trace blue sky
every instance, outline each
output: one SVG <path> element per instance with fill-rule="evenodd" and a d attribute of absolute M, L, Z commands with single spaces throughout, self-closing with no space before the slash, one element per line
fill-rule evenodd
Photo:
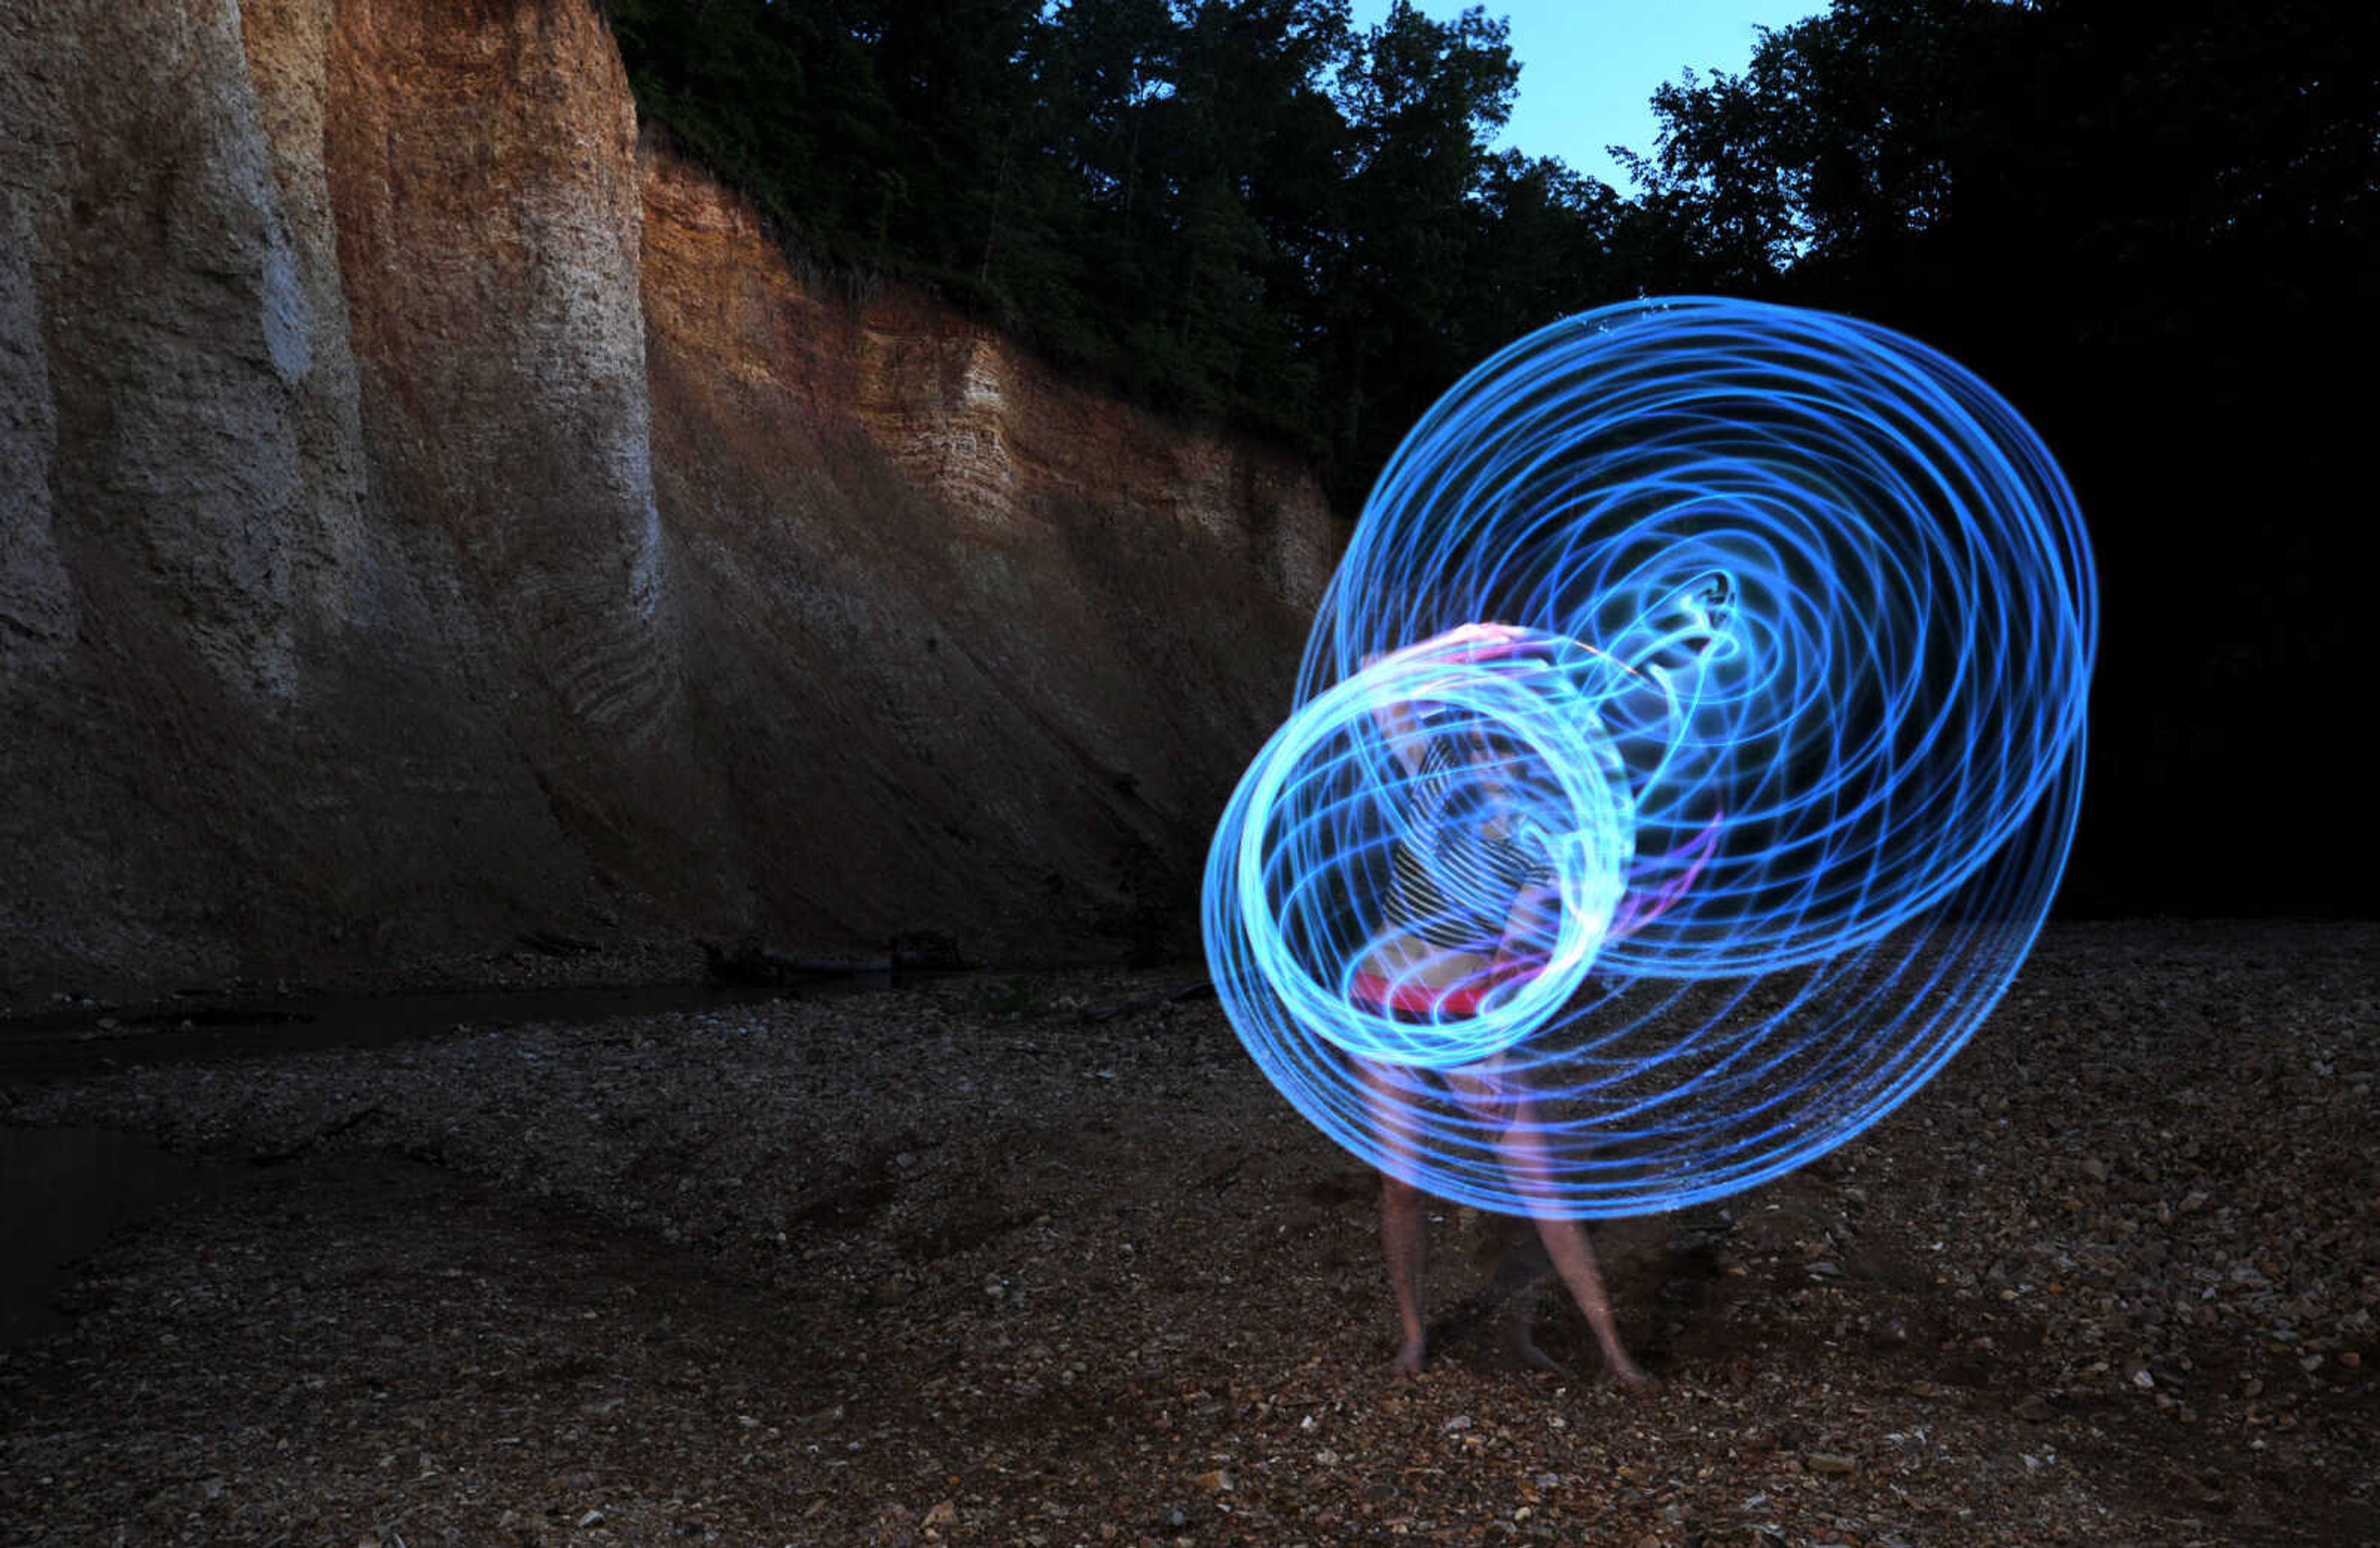
<path fill-rule="evenodd" d="M 1757 25 L 1780 27 L 1827 9 L 1825 0 L 1482 0 L 1488 14 L 1509 19 L 1511 49 L 1523 67 L 1513 115 L 1499 143 L 1535 155 L 1556 155 L 1573 168 L 1628 193 L 1632 185 L 1603 148 L 1615 142 L 1649 154 L 1658 127 L 1647 101 L 1662 82 L 1678 79 L 1683 68 L 1741 70 L 1752 56 Z M 1354 21 L 1360 29 L 1376 25 L 1388 12 L 1389 0 L 1353 0 Z M 1451 18 L 1465 7 L 1457 0 L 1421 0 L 1420 9 L 1436 18 Z"/>

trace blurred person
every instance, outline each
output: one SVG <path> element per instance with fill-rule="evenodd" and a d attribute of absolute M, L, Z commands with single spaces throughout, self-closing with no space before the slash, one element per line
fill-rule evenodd
<path fill-rule="evenodd" d="M 1410 780 L 1415 821 L 1392 850 L 1383 926 L 1354 981 L 1355 998 L 1381 1015 L 1423 1024 L 1477 1014 L 1495 994 L 1540 972 L 1560 908 L 1549 857 L 1524 826 L 1510 773 L 1521 751 L 1507 741 L 1476 729 L 1432 730 L 1410 703 L 1376 706 L 1374 719 Z M 1455 1102 L 1478 1121 L 1498 1125 L 1497 1152 L 1518 1194 L 1532 1205 L 1495 1276 L 1494 1288 L 1507 1298 L 1504 1335 L 1508 1348 L 1525 1366 L 1560 1373 L 1533 1339 L 1530 1315 L 1543 1267 L 1549 1266 L 1585 1317 L 1612 1378 L 1635 1390 L 1648 1385 L 1619 1337 L 1595 1256 L 1581 1223 L 1560 1215 L 1538 1114 L 1524 1081 L 1498 1058 L 1435 1072 Z M 1392 1169 L 1382 1169 L 1381 1240 L 1401 1334 L 1394 1370 L 1418 1375 L 1428 1355 L 1422 1308 L 1428 1195 Z M 1359 1058 L 1372 1117 L 1391 1160 L 1412 1159 L 1419 1146 L 1398 1087 L 1411 1078 Z M 1503 625 L 1470 623 L 1411 648 L 1486 660 L 1512 652 L 1521 632 Z"/>

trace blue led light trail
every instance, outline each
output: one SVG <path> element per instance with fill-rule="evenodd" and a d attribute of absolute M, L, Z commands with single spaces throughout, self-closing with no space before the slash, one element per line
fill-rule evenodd
<path fill-rule="evenodd" d="M 1687 296 L 1632 303 L 1569 318 L 1512 345 L 1459 382 L 1411 431 L 1371 494 L 1308 640 L 1295 710 L 1251 765 L 1217 830 L 1205 880 L 1206 949 L 1227 1011 L 1253 1057 L 1297 1109 L 1350 1151 L 1438 1195 L 1494 1210 L 1602 1217 L 1670 1208 L 1755 1185 L 1839 1145 L 1901 1102 L 1953 1054 L 2005 991 L 2047 911 L 2078 812 L 2096 619 L 2093 562 L 2070 489 L 2043 445 L 2005 401 L 1951 360 L 1888 330 L 1835 314 Z M 1517 1182 L 1507 1161 L 1512 1127 L 1526 1124 L 1548 1171 Z"/>

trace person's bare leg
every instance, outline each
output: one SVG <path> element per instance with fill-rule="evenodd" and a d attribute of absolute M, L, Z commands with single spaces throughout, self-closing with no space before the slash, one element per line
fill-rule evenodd
<path fill-rule="evenodd" d="M 1634 1363 L 1621 1342 L 1594 1256 L 1582 1227 L 1574 1221 L 1540 1215 L 1536 1223 L 1558 1274 L 1585 1315 L 1597 1338 L 1607 1368 L 1616 1380 L 1632 1389 L 1649 1385 L 1648 1378 Z"/>
<path fill-rule="evenodd" d="M 1536 1229 L 1554 1268 L 1589 1324 L 1600 1348 L 1607 1368 L 1617 1381 L 1633 1389 L 1645 1388 L 1649 1381 L 1628 1355 L 1620 1339 L 1594 1255 L 1580 1223 L 1552 1215 L 1549 1207 L 1531 1209 Z M 1549 1201 L 1553 1191 L 1549 1167 L 1537 1134 L 1537 1123 L 1532 1104 L 1521 1099 L 1501 1139 L 1504 1164 L 1525 1201 Z"/>
<path fill-rule="evenodd" d="M 1511 1220 L 1505 1247 L 1490 1284 L 1490 1294 L 1502 1314 L 1502 1336 L 1508 1352 L 1524 1367 L 1567 1377 L 1569 1372 L 1534 1343 L 1533 1325 L 1539 1288 L 1552 1273 L 1550 1259 L 1532 1220 Z"/>
<path fill-rule="evenodd" d="M 1543 1235 L 1543 1210 L 1536 1210 L 1526 1218 L 1512 1221 L 1509 1241 L 1490 1282 L 1490 1298 L 1503 1317 L 1502 1337 L 1508 1352 L 1524 1367 L 1565 1377 L 1571 1373 L 1536 1345 L 1532 1333 L 1537 1289 L 1549 1270 L 1559 1270 L 1550 1240 Z M 1516 1125 L 1531 1117 L 1524 1096 L 1507 1080 L 1501 1059 L 1492 1059 L 1485 1065 L 1446 1073 L 1450 1089 L 1467 1112 L 1484 1123 L 1500 1126 L 1500 1151 L 1524 1200 L 1547 1197 L 1546 1167 L 1540 1155 L 1534 1171 L 1524 1176 L 1514 1168 L 1509 1140 Z"/>
<path fill-rule="evenodd" d="M 1381 1238 L 1384 1261 L 1399 1320 L 1400 1346 L 1392 1366 L 1402 1375 L 1418 1375 L 1427 1358 L 1426 1330 L 1421 1312 L 1425 1265 L 1427 1197 L 1421 1190 L 1385 1170 L 1381 1173 Z M 1366 1086 L 1373 1122 L 1392 1157 L 1409 1157 L 1411 1143 L 1390 1077 L 1367 1062 L 1358 1065 Z"/>
<path fill-rule="evenodd" d="M 1426 1194 L 1412 1185 L 1383 1172 L 1382 1177 L 1382 1239 L 1384 1257 L 1399 1320 L 1400 1346 L 1392 1365 L 1401 1375 L 1418 1375 L 1427 1359 L 1426 1334 L 1420 1308 L 1426 1254 Z"/>

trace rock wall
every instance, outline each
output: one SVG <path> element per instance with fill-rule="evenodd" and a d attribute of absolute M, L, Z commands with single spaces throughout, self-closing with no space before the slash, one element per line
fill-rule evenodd
<path fill-rule="evenodd" d="M 917 293 L 841 299 L 791 267 L 750 211 L 698 169 L 638 144 L 632 102 L 610 36 L 586 0 L 54 0 L 0 12 L 0 1000 L 63 983 L 130 984 L 450 963 L 535 928 L 597 938 L 756 934 L 789 949 L 876 950 L 898 932 L 935 931 L 991 960 L 1049 961 L 1188 942 L 1200 852 L 1231 780 L 1281 710 L 1336 536 L 1314 480 L 1293 459 L 1110 402 Z"/>

